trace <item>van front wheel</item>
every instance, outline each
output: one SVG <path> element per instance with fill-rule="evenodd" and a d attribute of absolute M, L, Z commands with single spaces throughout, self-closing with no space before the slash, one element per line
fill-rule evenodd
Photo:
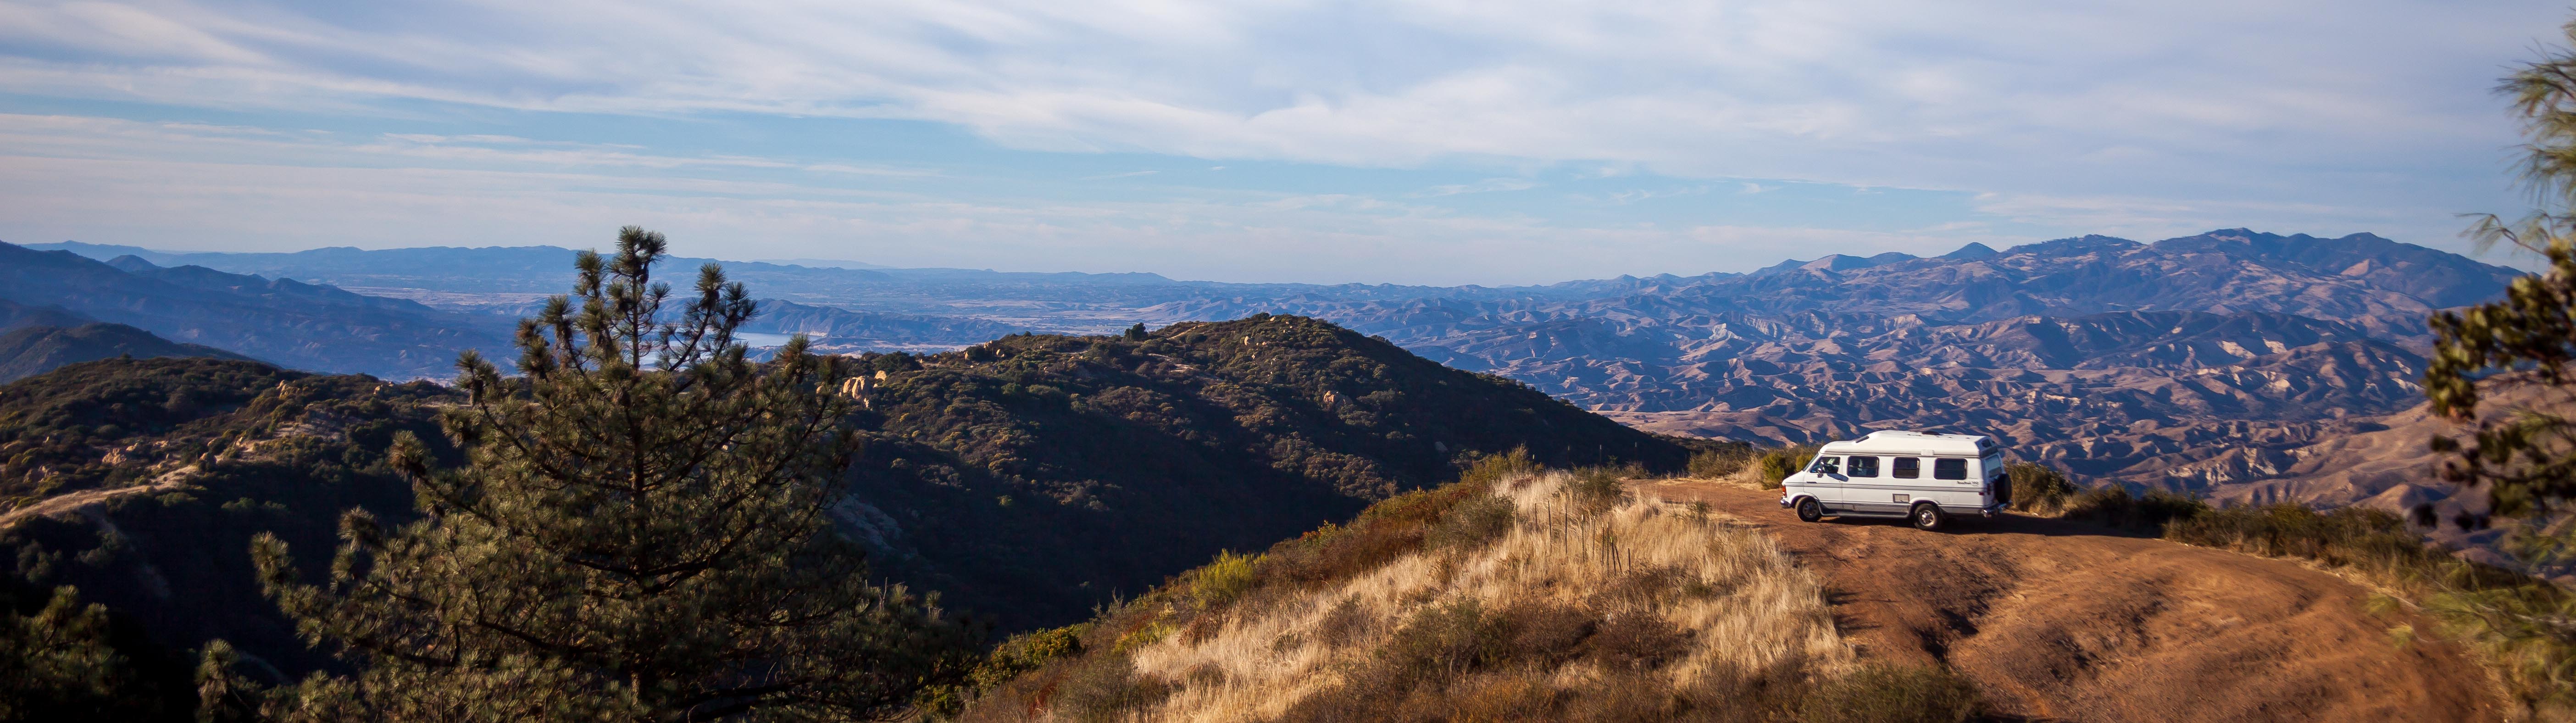
<path fill-rule="evenodd" d="M 1804 522 L 1818 522 L 1822 516 L 1821 506 L 1815 498 L 1809 497 L 1800 500 L 1796 506 L 1796 513 L 1799 519 Z"/>
<path fill-rule="evenodd" d="M 1936 504 L 1925 503 L 1917 505 L 1913 510 L 1911 517 L 1912 524 L 1919 529 L 1926 530 L 1935 530 L 1941 527 L 1946 521 L 1946 516 Z"/>

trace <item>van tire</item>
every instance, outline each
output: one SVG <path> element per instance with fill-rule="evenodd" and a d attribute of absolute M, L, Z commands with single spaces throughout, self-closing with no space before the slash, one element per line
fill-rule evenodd
<path fill-rule="evenodd" d="M 1802 522 L 1817 522 L 1823 517 L 1821 506 L 1815 498 L 1810 497 L 1800 499 L 1795 508 L 1797 516 Z"/>
<path fill-rule="evenodd" d="M 1945 523 L 1947 515 L 1941 511 L 1937 504 L 1927 502 L 1917 504 L 1910 513 L 1909 518 L 1914 527 L 1928 531 L 1940 529 Z"/>

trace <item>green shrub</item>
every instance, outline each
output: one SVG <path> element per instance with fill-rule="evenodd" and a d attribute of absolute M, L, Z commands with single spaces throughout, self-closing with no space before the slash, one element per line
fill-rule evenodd
<path fill-rule="evenodd" d="M 1510 500 L 1492 495 L 1485 495 L 1465 500 L 1449 508 L 1426 538 L 1430 545 L 1442 547 L 1477 547 L 1500 537 L 1511 529 L 1516 517 L 1516 508 Z"/>
<path fill-rule="evenodd" d="M 1620 500 L 1626 493 L 1624 480 L 1645 475 L 1643 468 L 1633 466 L 1624 468 L 1590 467 L 1575 470 L 1571 473 L 1574 479 L 1565 487 L 1568 493 L 1596 506 L 1606 506 Z"/>
<path fill-rule="evenodd" d="M 1336 582 L 1370 571 L 1400 556 L 1419 550 L 1435 527 L 1457 504 L 1486 495 L 1487 486 L 1464 481 L 1433 489 L 1402 493 L 1368 508 L 1348 525 L 1328 524 L 1272 546 L 1258 572 L 1261 579 L 1311 587 Z"/>
<path fill-rule="evenodd" d="M 1802 470 L 1814 459 L 1820 449 L 1819 445 L 1799 445 L 1764 452 L 1759 458 L 1759 481 L 1764 489 L 1779 489 L 1785 478 Z"/>
<path fill-rule="evenodd" d="M 1051 708 L 1072 719 L 1083 721 L 1121 720 L 1123 713 L 1155 705 L 1173 691 L 1169 684 L 1138 675 L 1131 658 L 1122 652 L 1088 657 L 1076 663 L 1057 686 Z"/>
<path fill-rule="evenodd" d="M 1420 683 L 1450 680 L 1496 658 L 1500 652 L 1501 630 L 1496 620 L 1485 614 L 1476 600 L 1467 599 L 1422 609 L 1407 618 L 1379 651 L 1380 661 L 1390 679 Z"/>
<path fill-rule="evenodd" d="M 2025 462 L 2016 462 L 2007 466 L 2012 504 L 2019 509 L 2036 512 L 2051 513 L 2062 511 L 2079 491 L 2062 472 L 2048 466 Z"/>
<path fill-rule="evenodd" d="M 1525 447 L 1517 447 L 1507 453 L 1483 455 L 1476 458 L 1460 476 L 1459 481 L 1488 486 L 1496 482 L 1519 475 L 1538 472 L 1542 469 Z"/>
<path fill-rule="evenodd" d="M 1705 449 L 1694 452 L 1688 460 L 1686 467 L 1688 476 L 1702 479 L 1723 477 L 1734 474 L 1755 456 L 1753 448 L 1748 445 L 1736 446 L 1731 445 L 1720 449 Z"/>
<path fill-rule="evenodd" d="M 2178 520 L 2187 520 L 2212 509 L 2209 505 L 2191 496 L 2159 490 L 2151 490 L 2141 495 L 2133 495 L 2124 486 L 2113 485 L 2086 491 L 2077 495 L 2065 506 L 2066 516 L 2096 520 L 2107 524 L 2141 530 L 2162 531 L 2168 524 Z"/>
<path fill-rule="evenodd" d="M 1038 669 L 1053 661 L 1077 656 L 1084 651 L 1080 638 L 1092 628 L 1089 622 L 1064 627 L 1038 630 L 1012 636 L 997 646 L 971 669 L 962 683 L 926 686 L 917 703 L 930 720 L 951 719 L 961 712 L 967 701 L 991 691 L 1019 676 Z"/>
<path fill-rule="evenodd" d="M 2388 569 L 2436 564 L 2449 558 L 2431 548 L 2395 514 L 2369 508 L 2347 507 L 2321 512 L 2301 505 L 2284 503 L 2271 505 L 2215 508 L 2170 523 L 2165 530 L 2165 538 L 2189 544 L 2239 550 L 2263 555 L 2304 557 L 2338 565 L 2373 565 Z"/>
<path fill-rule="evenodd" d="M 1257 555 L 1241 555 L 1226 549 L 1215 560 L 1189 573 L 1192 593 L 1202 609 L 1219 606 L 1231 601 L 1253 586 L 1256 579 L 1256 568 L 1262 558 Z"/>
<path fill-rule="evenodd" d="M 1804 700 L 1801 720 L 1811 723 L 1956 723 L 1970 719 L 1982 706 L 1982 697 L 1970 682 L 1950 670 L 1938 667 L 1918 668 L 1882 664 L 1865 667 L 1845 677 L 1824 684 Z"/>

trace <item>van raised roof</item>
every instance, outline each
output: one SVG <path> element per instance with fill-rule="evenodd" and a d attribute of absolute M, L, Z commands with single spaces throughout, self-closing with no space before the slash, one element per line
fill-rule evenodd
<path fill-rule="evenodd" d="M 1910 431 L 1883 430 L 1872 432 L 1857 439 L 1827 443 L 1819 453 L 1900 452 L 1929 455 L 1981 457 L 1999 448 L 1997 443 L 1989 437 L 1982 435 L 1950 434 L 1934 434 Z"/>

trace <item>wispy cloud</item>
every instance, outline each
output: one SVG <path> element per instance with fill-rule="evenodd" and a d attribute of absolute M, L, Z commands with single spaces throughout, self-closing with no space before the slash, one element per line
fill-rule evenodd
<path fill-rule="evenodd" d="M 1155 174 L 1159 172 L 1155 170 L 1140 170 L 1136 171 L 1099 175 L 1082 177 L 1078 180 L 1091 181 L 1135 177 Z"/>
<path fill-rule="evenodd" d="M 1418 197 L 1433 197 L 1466 194 L 1527 190 L 1540 186 L 1537 182 L 1524 178 L 1499 177 L 1486 179 L 1468 184 L 1446 184 L 1431 187 L 1417 194 Z"/>
<path fill-rule="evenodd" d="M 60 3 L 0 0 L 0 94 L 131 107 L 212 109 L 222 117 L 438 120 L 375 134 L 346 121 L 328 135 L 217 123 L 104 125 L 51 133 L 20 117 L 0 128 L 0 153 L 75 168 L 111 188 L 121 169 L 381 166 L 367 178 L 469 171 L 601 185 L 612 169 L 675 185 L 743 181 L 727 174 L 757 174 L 783 197 L 834 197 L 871 178 L 932 179 L 907 158 L 730 150 L 720 137 L 667 147 L 593 142 L 554 124 L 473 123 L 503 111 L 564 118 L 704 119 L 749 116 L 928 122 L 1010 150 L 1157 155 L 1239 180 L 1267 161 L 1355 169 L 1452 169 L 1456 175 L 1345 193 L 1310 187 L 1223 206 L 1344 216 L 1276 223 L 1225 212 L 1232 233 L 1385 240 L 1347 229 L 1400 217 L 1466 235 L 1479 220 L 1513 230 L 1527 220 L 1395 205 L 1620 177 L 1759 193 L 1767 207 L 1807 183 L 1854 188 L 1853 214 L 1891 229 L 1935 226 L 1887 209 L 1880 187 L 1990 194 L 1956 219 L 2033 234 L 2094 231 L 2140 234 L 2270 222 L 2435 232 L 2457 211 L 2514 210 L 2497 158 L 2513 131 L 2486 87 L 2566 16 L 2561 1 L 2520 0 L 2474 3 L 2178 0 L 1996 6 L 1865 0 L 1824 5 L 1784 0 L 1692 4 L 1495 2 L 1177 4 L 1148 0 L 1058 4 L 999 1 L 718 3 L 711 0 L 367 3 L 321 7 L 261 0 Z M 379 222 L 394 224 L 400 208 L 452 208 L 383 186 Z M 1604 191 L 1600 185 L 1556 195 L 1634 204 L 1662 191 Z M 93 221 L 112 226 L 132 211 L 99 210 Z M 1549 271 L 1559 255 L 1534 254 L 1527 269 Z M 198 225 L 228 223 L 216 204 Z"/>

